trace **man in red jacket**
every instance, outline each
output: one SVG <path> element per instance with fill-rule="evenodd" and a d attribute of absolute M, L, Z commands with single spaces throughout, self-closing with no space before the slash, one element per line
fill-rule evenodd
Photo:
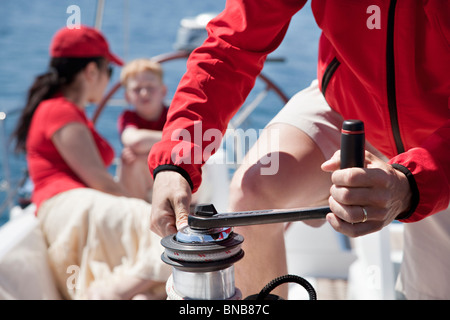
<path fill-rule="evenodd" d="M 450 298 L 450 284 L 441 280 L 450 274 L 450 259 L 441 257 L 450 243 L 450 217 L 447 211 L 450 197 L 450 53 L 450 4 L 446 1 L 369 1 L 324 0 L 311 3 L 316 22 L 322 30 L 319 46 L 318 80 L 296 95 L 266 128 L 257 143 L 258 153 L 278 154 L 278 172 L 273 175 L 261 175 L 261 162 L 245 164 L 236 172 L 231 187 L 230 210 L 244 210 L 330 204 L 331 211 L 326 220 L 338 231 L 353 237 L 378 231 L 396 219 L 405 223 L 406 242 L 401 277 L 402 287 L 408 298 Z M 201 183 L 201 166 L 206 160 L 203 152 L 206 145 L 194 137 L 200 120 L 202 133 L 213 128 L 224 132 L 230 119 L 243 103 L 263 65 L 267 55 L 281 43 L 292 16 L 307 2 L 298 0 L 230 0 L 221 14 L 208 24 L 208 40 L 189 57 L 188 68 L 173 99 L 161 142 L 154 146 L 149 156 L 149 166 L 155 180 L 152 215 L 152 229 L 160 235 L 167 235 L 186 224 L 191 195 Z M 256 292 L 263 284 L 286 271 L 282 225 L 238 228 L 238 233 L 244 234 L 246 257 L 237 266 L 237 284 L 244 294 Z M 362 119 L 366 127 L 366 168 L 339 169 L 338 140 L 342 119 Z M 281 138 L 276 149 L 271 149 L 268 138 L 275 129 Z M 177 138 L 176 130 L 186 130 L 194 140 L 188 141 Z M 254 265 L 265 265 L 262 270 L 254 270 Z"/>

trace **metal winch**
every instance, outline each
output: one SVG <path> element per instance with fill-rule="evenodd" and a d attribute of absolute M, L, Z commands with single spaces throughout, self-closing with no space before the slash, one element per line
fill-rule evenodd
<path fill-rule="evenodd" d="M 235 287 L 234 270 L 234 264 L 244 256 L 244 251 L 240 248 L 245 238 L 234 232 L 232 227 L 224 227 L 220 225 L 229 225 L 233 226 L 240 225 L 259 224 L 276 222 L 323 218 L 329 211 L 329 207 L 313 208 L 302 208 L 285 211 L 273 210 L 265 210 L 228 213 L 217 213 L 212 204 L 198 206 L 194 213 L 189 218 L 189 226 L 172 235 L 163 238 L 161 242 L 165 250 L 161 258 L 164 262 L 172 266 L 173 272 L 166 285 L 168 299 L 223 300 L 238 300 L 243 299 L 240 290 Z M 302 285 L 307 289 L 311 296 L 315 297 L 314 289 L 303 278 L 297 277 L 293 280 Z M 220 227 L 207 227 L 210 225 L 215 225 Z M 289 278 L 282 278 L 283 283 Z"/>
<path fill-rule="evenodd" d="M 330 207 L 311 207 L 288 209 L 276 209 L 222 213 L 218 213 L 212 204 L 198 206 L 193 214 L 188 217 L 188 227 L 162 239 L 161 243 L 165 249 L 161 260 L 172 266 L 173 272 L 167 283 L 166 288 L 168 299 L 225 300 L 241 299 L 242 297 L 239 289 L 235 287 L 234 270 L 234 263 L 243 258 L 244 253 L 241 247 L 244 240 L 242 236 L 234 232 L 232 227 L 238 226 L 297 221 L 313 219 L 323 219 L 330 211 Z M 362 122 L 358 120 L 348 120 L 343 123 L 341 142 L 341 168 L 364 165 L 364 127 Z M 304 287 L 309 293 L 311 299 L 315 299 L 315 292 L 311 285 L 304 279 L 297 276 L 288 275 L 276 279 L 263 288 L 259 294 L 248 297 L 247 299 L 265 299 L 273 288 L 279 284 L 287 282 L 296 282 Z"/>
<path fill-rule="evenodd" d="M 233 232 L 232 227 L 206 228 L 192 228 L 188 226 L 173 235 L 163 238 L 161 242 L 165 249 L 161 259 L 173 267 L 173 273 L 167 284 L 166 289 L 169 299 L 199 299 L 212 300 L 241 299 L 240 291 L 235 288 L 234 271 L 234 263 L 240 260 L 244 255 L 241 245 L 244 237 Z M 212 205 L 197 206 L 195 212 L 200 215 L 204 214 L 208 215 L 216 212 Z"/>

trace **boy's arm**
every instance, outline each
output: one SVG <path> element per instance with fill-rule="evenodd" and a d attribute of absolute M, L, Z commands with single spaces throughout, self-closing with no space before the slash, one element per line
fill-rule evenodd
<path fill-rule="evenodd" d="M 140 129 L 133 127 L 128 127 L 123 130 L 121 137 L 121 140 L 124 146 L 131 148 L 134 153 L 139 154 L 148 154 L 153 145 L 157 142 L 161 140 L 162 135 L 162 131 L 156 130 Z"/>

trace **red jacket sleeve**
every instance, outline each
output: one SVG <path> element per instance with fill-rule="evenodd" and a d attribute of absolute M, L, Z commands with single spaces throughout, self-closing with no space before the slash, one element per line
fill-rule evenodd
<path fill-rule="evenodd" d="M 410 181 L 414 197 L 410 214 L 400 219 L 403 222 L 413 222 L 421 220 L 428 216 L 446 209 L 449 205 L 450 197 L 450 119 L 444 125 L 436 131 L 419 147 L 411 149 L 404 153 L 397 155 L 389 161 L 392 164 L 398 164 L 408 169 L 414 179 Z"/>
<path fill-rule="evenodd" d="M 284 37 L 292 17 L 307 1 L 289 0 L 228 0 L 223 12 L 207 25 L 208 37 L 202 46 L 193 51 L 188 60 L 186 74 L 182 77 L 169 109 L 168 117 L 163 132 L 162 140 L 153 146 L 148 159 L 149 167 L 154 177 L 160 170 L 176 170 L 186 178 L 195 193 L 201 182 L 201 167 L 207 159 L 203 155 L 203 150 L 213 142 L 217 148 L 221 141 L 203 141 L 203 133 L 210 129 L 219 130 L 223 135 L 231 118 L 243 104 L 263 66 L 267 55 L 278 47 Z"/>

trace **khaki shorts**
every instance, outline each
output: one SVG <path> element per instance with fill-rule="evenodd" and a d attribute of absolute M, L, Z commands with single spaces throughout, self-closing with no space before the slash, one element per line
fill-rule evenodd
<path fill-rule="evenodd" d="M 105 283 L 118 279 L 122 275 L 131 276 L 158 281 L 165 282 L 171 274 L 171 268 L 160 260 L 163 249 L 160 243 L 160 237 L 149 230 L 149 216 L 151 209 L 151 205 L 141 199 L 114 196 L 89 188 L 78 188 L 58 194 L 43 203 L 39 209 L 38 215 L 48 246 L 49 262 L 56 280 L 58 288 L 63 297 L 67 299 L 85 299 L 87 288 L 95 283 Z"/>
<path fill-rule="evenodd" d="M 324 155 L 325 159 L 330 159 L 335 152 L 340 149 L 340 139 L 342 123 L 344 120 L 340 114 L 335 111 L 329 106 L 318 87 L 318 80 L 313 80 L 310 86 L 294 95 L 277 115 L 269 122 L 267 126 L 276 123 L 282 123 L 291 125 L 299 129 L 308 135 L 317 145 Z M 365 146 L 368 151 L 381 158 L 387 160 L 384 156 L 366 140 Z"/>

